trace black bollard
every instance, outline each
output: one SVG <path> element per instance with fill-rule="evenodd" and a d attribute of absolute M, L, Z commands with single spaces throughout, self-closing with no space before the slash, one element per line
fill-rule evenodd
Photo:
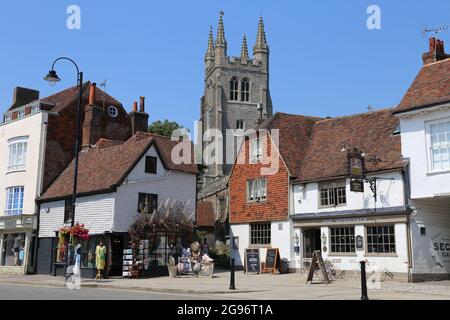
<path fill-rule="evenodd" d="M 365 300 L 365 301 L 369 300 L 367 290 L 366 270 L 366 263 L 365 261 L 361 261 L 361 287 L 362 293 L 361 300 Z"/>
<path fill-rule="evenodd" d="M 231 259 L 231 268 L 230 281 L 230 285 L 229 290 L 236 290 L 235 285 L 235 259 Z"/>

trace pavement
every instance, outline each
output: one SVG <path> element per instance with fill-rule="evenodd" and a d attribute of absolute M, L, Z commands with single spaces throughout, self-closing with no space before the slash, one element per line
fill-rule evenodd
<path fill-rule="evenodd" d="M 337 280 L 328 285 L 322 283 L 306 284 L 306 280 L 302 274 L 293 274 L 273 275 L 269 274 L 259 275 L 247 275 L 242 272 L 236 272 L 236 290 L 229 290 L 230 272 L 217 272 L 213 278 L 186 276 L 178 278 L 163 277 L 146 279 L 126 279 L 82 280 L 81 289 L 101 289 L 188 295 L 203 295 L 220 299 L 280 300 L 359 300 L 361 296 L 361 285 L 359 280 L 341 279 Z M 387 280 L 380 283 L 378 287 L 372 287 L 369 282 L 368 296 L 371 300 L 450 300 L 450 281 L 419 283 L 413 284 Z M 20 285 L 59 288 L 65 288 L 64 278 L 44 275 L 30 275 L 24 276 L 0 275 L 0 285 Z"/>

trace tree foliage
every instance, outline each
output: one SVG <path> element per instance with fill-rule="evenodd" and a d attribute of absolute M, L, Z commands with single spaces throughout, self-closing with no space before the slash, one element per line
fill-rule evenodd
<path fill-rule="evenodd" d="M 176 122 L 174 121 L 170 121 L 166 119 L 166 120 L 162 121 L 158 120 L 154 122 L 150 125 L 148 129 L 149 133 L 151 133 L 161 135 L 168 137 L 172 137 L 172 132 L 178 129 L 182 129 L 183 127 Z"/>

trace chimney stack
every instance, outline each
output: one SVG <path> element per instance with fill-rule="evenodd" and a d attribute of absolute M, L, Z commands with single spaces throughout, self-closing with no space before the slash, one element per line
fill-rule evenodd
<path fill-rule="evenodd" d="M 94 106 L 95 105 L 96 97 L 96 83 L 94 83 L 90 86 L 89 97 L 89 104 L 90 106 Z"/>
<path fill-rule="evenodd" d="M 133 108 L 129 115 L 130 117 L 132 128 L 132 132 L 133 136 L 137 132 L 148 132 L 148 122 L 149 116 L 145 111 L 145 97 L 141 96 L 143 97 L 140 97 L 140 103 L 139 112 L 138 109 L 137 102 L 133 102 Z"/>
<path fill-rule="evenodd" d="M 140 99 L 140 111 L 141 113 L 145 113 L 145 97 L 141 96 Z"/>
<path fill-rule="evenodd" d="M 96 84 L 92 83 L 89 89 L 89 100 L 87 104 L 84 109 L 84 119 L 82 131 L 82 146 L 83 150 L 89 149 L 93 144 L 94 146 L 101 137 L 102 131 L 101 121 L 103 114 L 102 107 L 96 106 L 95 102 Z"/>
<path fill-rule="evenodd" d="M 34 101 L 39 99 L 40 92 L 36 90 L 25 88 L 20 87 L 16 87 L 14 90 L 13 95 L 13 103 L 9 109 L 10 110 L 26 105 Z"/>
<path fill-rule="evenodd" d="M 429 39 L 429 51 L 423 54 L 423 61 L 424 65 L 425 65 L 444 60 L 450 57 L 450 55 L 445 53 L 444 42 L 445 41 L 437 39 L 433 37 Z"/>

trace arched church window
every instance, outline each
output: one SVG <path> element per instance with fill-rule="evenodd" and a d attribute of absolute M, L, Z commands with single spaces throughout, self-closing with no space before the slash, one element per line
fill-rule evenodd
<path fill-rule="evenodd" d="M 230 100 L 233 101 L 237 101 L 238 99 L 238 95 L 239 83 L 237 77 L 233 77 L 230 81 Z"/>
<path fill-rule="evenodd" d="M 241 101 L 248 102 L 249 102 L 250 94 L 250 84 L 248 79 L 246 78 L 244 78 L 241 83 Z"/>

